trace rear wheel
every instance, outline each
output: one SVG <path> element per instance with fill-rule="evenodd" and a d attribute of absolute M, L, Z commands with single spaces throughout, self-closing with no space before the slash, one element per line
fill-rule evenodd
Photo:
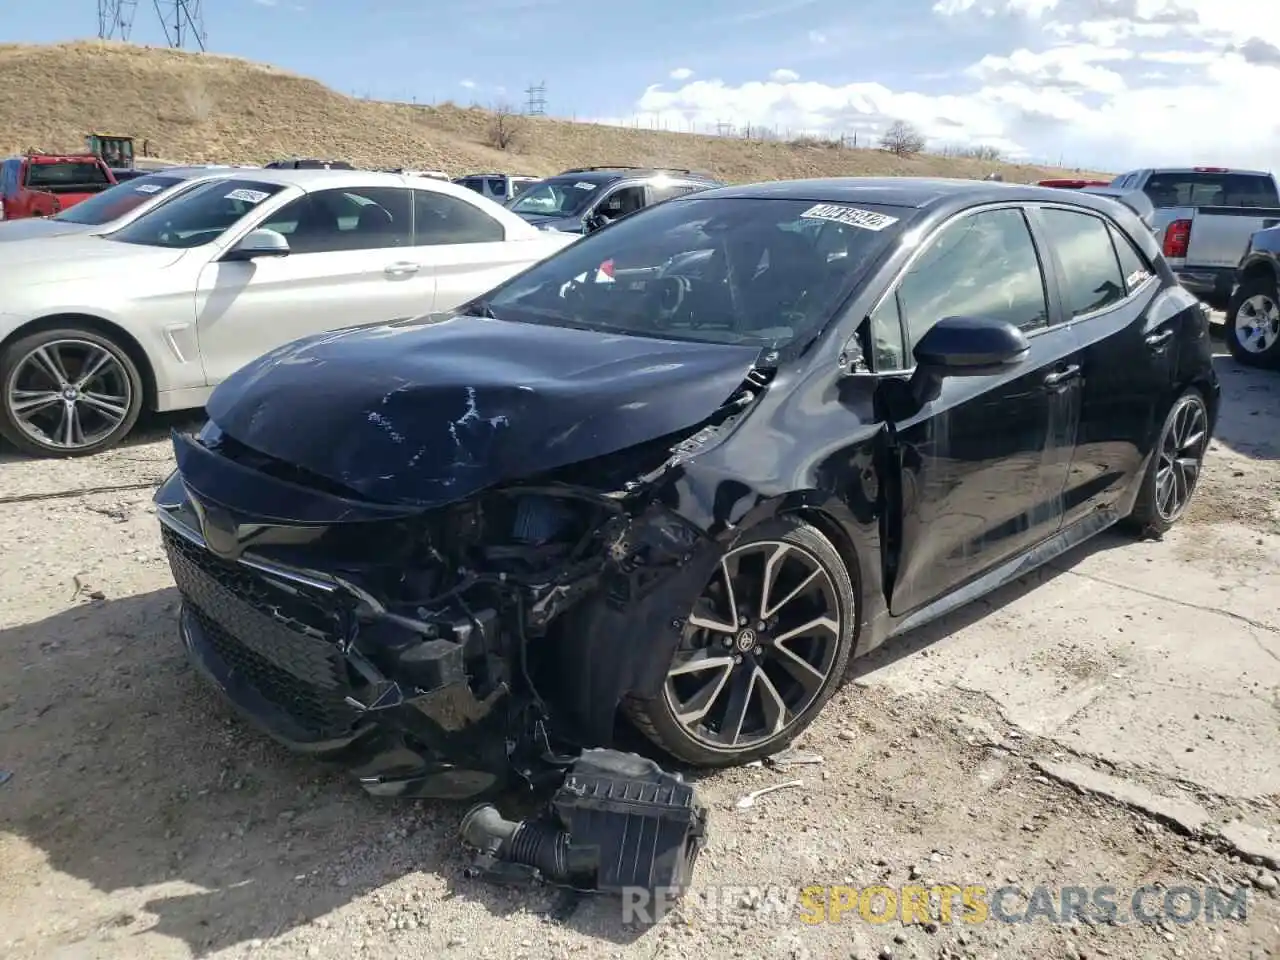
<path fill-rule="evenodd" d="M 651 700 L 629 699 L 624 705 L 629 718 L 649 739 L 678 759 L 701 766 L 732 766 L 767 756 L 783 748 L 811 723 L 835 690 L 846 668 L 854 640 L 856 603 L 851 573 L 829 540 L 814 527 L 786 517 L 763 525 L 727 552 L 694 607 L 686 617 L 681 641 L 670 664 L 662 692 Z"/>
<path fill-rule="evenodd" d="M 88 455 L 113 447 L 131 430 L 141 411 L 143 389 L 140 374 L 127 352 L 114 341 L 88 329 L 71 327 L 36 332 L 11 343 L 0 355 L 0 435 L 26 454 L 43 457 Z"/>
<path fill-rule="evenodd" d="M 1160 535 L 1168 531 L 1184 514 L 1197 487 L 1209 441 L 1209 416 L 1203 394 L 1191 387 L 1178 398 L 1166 418 L 1133 511 L 1128 520 L 1140 533 Z"/>
<path fill-rule="evenodd" d="M 1280 366 L 1280 294 L 1277 290 L 1277 285 L 1271 278 L 1254 278 L 1243 282 L 1234 299 L 1234 305 L 1227 315 L 1224 334 L 1229 351 L 1238 362 L 1252 366 Z"/>

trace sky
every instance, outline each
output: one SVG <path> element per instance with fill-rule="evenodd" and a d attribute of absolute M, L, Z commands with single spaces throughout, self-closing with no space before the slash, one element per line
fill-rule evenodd
<path fill-rule="evenodd" d="M 1115 171 L 1150 165 L 1219 165 L 1269 168 L 1280 147 L 1280 4 L 1272 0 L 679 0 L 605 4 L 583 0 L 483 0 L 434 4 L 406 0 L 203 0 L 208 50 L 268 62 L 320 80 L 342 93 L 385 99 L 524 107 L 527 86 L 543 82 L 548 115 L 704 133 L 767 129 L 787 138 L 808 134 L 842 135 L 872 142 L 895 119 L 918 127 L 933 148 L 992 146 L 1008 157 Z M 0 42 L 53 42 L 97 35 L 97 0 L 45 0 L 17 5 L 0 20 Z M 165 43 L 153 0 L 137 0 L 131 38 L 136 43 Z"/>

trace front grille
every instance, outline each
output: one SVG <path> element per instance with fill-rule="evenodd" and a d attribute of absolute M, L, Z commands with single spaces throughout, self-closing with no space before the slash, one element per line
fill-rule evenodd
<path fill-rule="evenodd" d="M 354 692 L 347 662 L 338 647 L 344 617 L 338 609 L 326 606 L 320 598 L 298 597 L 274 585 L 253 570 L 224 560 L 164 527 L 163 540 L 176 585 L 197 618 L 210 645 L 235 676 L 285 712 L 316 739 L 338 738 L 349 732 L 358 715 L 344 700 Z"/>

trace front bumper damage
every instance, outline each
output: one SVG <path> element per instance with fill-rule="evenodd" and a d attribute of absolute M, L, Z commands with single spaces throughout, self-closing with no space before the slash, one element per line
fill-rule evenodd
<path fill-rule="evenodd" d="M 483 801 L 513 794 L 554 794 L 544 815 L 514 823 L 486 805 L 465 818 L 463 840 L 476 854 L 475 871 L 497 880 L 541 880 L 580 890 L 619 891 L 631 886 L 681 891 L 705 840 L 707 813 L 689 785 L 646 759 L 612 750 L 613 725 L 622 695 L 656 692 L 681 627 L 671 613 L 689 609 L 720 554 L 720 547 L 655 502 L 630 513 L 609 501 L 565 486 L 514 490 L 539 505 L 540 515 L 517 509 L 516 524 L 545 526 L 555 514 L 550 493 L 584 501 L 591 549 L 533 573 L 460 571 L 451 587 L 436 581 L 430 600 L 393 602 L 382 574 L 408 564 L 392 537 L 424 537 L 414 516 L 365 514 L 337 495 L 263 477 L 266 496 L 252 512 L 220 503 L 196 485 L 209 486 L 210 448 L 176 436 L 180 467 L 156 495 L 164 545 L 182 601 L 179 632 L 192 663 L 246 719 L 294 751 L 342 763 L 373 796 Z M 267 504 L 287 501 L 304 523 L 282 521 Z M 546 532 L 526 531 L 537 549 L 548 549 Z M 365 563 L 371 543 L 386 556 Z M 500 559 L 516 548 L 501 546 L 489 552 Z"/>

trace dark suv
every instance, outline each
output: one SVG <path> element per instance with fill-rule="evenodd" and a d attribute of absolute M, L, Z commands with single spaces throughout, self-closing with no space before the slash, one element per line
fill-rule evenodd
<path fill-rule="evenodd" d="M 576 233 L 588 233 L 629 214 L 661 201 L 725 184 L 708 175 L 687 170 L 614 166 L 574 168 L 527 186 L 507 205 L 509 209 L 533 225 L 549 230 Z"/>

